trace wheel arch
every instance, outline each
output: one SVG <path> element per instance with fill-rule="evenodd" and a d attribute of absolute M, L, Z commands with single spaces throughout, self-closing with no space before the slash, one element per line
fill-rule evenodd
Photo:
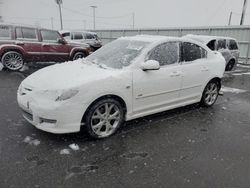
<path fill-rule="evenodd" d="M 20 47 L 13 45 L 9 46 L 1 46 L 0 49 L 1 53 L 0 56 L 2 59 L 2 56 L 6 53 L 10 51 L 14 51 L 20 53 L 23 57 L 24 58 L 25 58 L 25 54 L 24 50 Z"/>
<path fill-rule="evenodd" d="M 105 99 L 109 99 L 110 98 L 118 101 L 122 106 L 123 107 L 125 116 L 126 116 L 127 110 L 127 105 L 124 99 L 121 97 L 117 95 L 113 94 L 106 94 L 108 95 L 104 95 L 100 97 L 99 97 L 89 104 L 83 115 L 81 122 L 82 124 L 85 121 L 86 115 L 90 108 L 95 104 L 101 100 Z"/>
<path fill-rule="evenodd" d="M 82 52 L 85 53 L 86 56 L 89 54 L 87 50 L 82 48 L 76 47 L 77 48 L 73 48 L 70 53 L 70 59 L 73 59 L 74 55 L 78 52 Z"/>
<path fill-rule="evenodd" d="M 209 82 L 213 81 L 217 82 L 219 87 L 219 91 L 221 89 L 222 85 L 221 83 L 222 79 L 218 77 L 215 77 L 211 79 L 207 82 L 206 86 Z"/>

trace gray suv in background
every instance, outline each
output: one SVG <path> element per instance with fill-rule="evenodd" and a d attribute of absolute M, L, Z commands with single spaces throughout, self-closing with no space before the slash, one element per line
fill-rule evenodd
<path fill-rule="evenodd" d="M 193 35 L 189 34 L 191 35 L 186 35 L 185 37 L 193 39 L 207 45 L 211 50 L 221 52 L 226 61 L 226 66 L 225 71 L 232 71 L 236 64 L 238 63 L 240 52 L 236 39 L 227 37 L 215 36 L 196 35 Z"/>
<path fill-rule="evenodd" d="M 63 36 L 66 41 L 71 42 L 85 43 L 89 45 L 92 49 L 92 51 L 96 51 L 98 49 L 102 47 L 102 43 L 100 39 L 99 38 L 96 33 L 92 32 L 84 31 L 59 31 L 62 36 Z"/>

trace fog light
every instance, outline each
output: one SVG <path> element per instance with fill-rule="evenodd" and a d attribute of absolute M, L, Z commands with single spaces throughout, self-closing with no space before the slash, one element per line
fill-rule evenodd
<path fill-rule="evenodd" d="M 40 123 L 45 123 L 54 124 L 58 121 L 56 120 L 49 119 L 41 118 L 40 118 Z"/>

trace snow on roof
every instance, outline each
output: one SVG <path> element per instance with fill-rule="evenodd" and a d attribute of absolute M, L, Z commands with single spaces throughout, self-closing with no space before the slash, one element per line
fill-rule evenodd
<path fill-rule="evenodd" d="M 189 34 L 187 35 L 186 35 L 182 38 L 188 38 L 196 40 L 203 43 L 207 44 L 212 40 L 221 39 L 225 39 L 236 40 L 233 38 L 221 36 L 217 36 L 201 35 L 197 35 Z"/>
<path fill-rule="evenodd" d="M 125 40 L 130 40 L 139 41 L 152 42 L 156 42 L 164 40 L 175 40 L 173 39 L 179 40 L 179 38 L 177 37 L 160 36 L 158 35 L 135 35 L 137 36 L 123 37 L 122 37 L 118 39 Z"/>

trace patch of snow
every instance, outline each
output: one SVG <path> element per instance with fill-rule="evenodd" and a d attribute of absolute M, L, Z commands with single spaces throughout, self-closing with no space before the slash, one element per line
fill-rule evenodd
<path fill-rule="evenodd" d="M 37 139 L 33 139 L 32 137 L 28 136 L 27 135 L 23 141 L 24 142 L 31 145 L 38 146 L 41 142 Z"/>
<path fill-rule="evenodd" d="M 247 73 L 243 73 L 243 75 L 250 75 L 250 72 L 245 72 Z"/>
<path fill-rule="evenodd" d="M 222 107 L 223 111 L 224 110 L 228 109 L 226 107 Z"/>
<path fill-rule="evenodd" d="M 22 72 L 30 69 L 29 68 L 26 64 L 20 69 L 20 72 Z"/>
<path fill-rule="evenodd" d="M 3 65 L 0 61 L 0 72 L 2 70 L 4 66 Z"/>
<path fill-rule="evenodd" d="M 79 150 L 79 146 L 78 145 L 73 143 L 74 144 L 70 144 L 69 146 L 72 150 L 76 151 Z"/>
<path fill-rule="evenodd" d="M 31 143 L 29 142 L 33 139 L 31 137 L 27 136 L 26 136 L 23 142 L 27 143 Z"/>
<path fill-rule="evenodd" d="M 226 92 L 235 93 L 237 94 L 246 92 L 246 90 L 239 89 L 235 88 L 226 87 L 222 87 L 221 90 L 222 92 Z"/>
<path fill-rule="evenodd" d="M 70 154 L 70 150 L 68 149 L 62 149 L 60 152 L 61 155 L 69 155 Z"/>

